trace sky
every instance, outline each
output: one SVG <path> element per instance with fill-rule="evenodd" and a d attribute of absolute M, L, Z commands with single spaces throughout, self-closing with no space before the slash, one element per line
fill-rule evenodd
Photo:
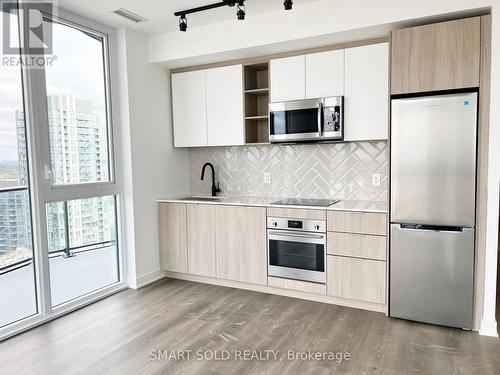
<path fill-rule="evenodd" d="M 53 55 L 58 56 L 51 67 L 46 68 L 47 95 L 62 93 L 72 95 L 80 98 L 90 100 L 94 103 L 94 110 L 102 122 L 105 118 L 105 102 L 102 43 L 78 30 L 57 23 L 51 24 L 53 28 Z M 15 110 L 23 107 L 21 84 L 21 73 L 19 67 L 4 66 L 0 63 L 0 160 L 17 160 L 17 148 L 15 116 Z M 1 23 L 2 16 L 0 19 L 0 34 L 3 30 Z M 48 26 L 47 21 L 44 26 Z"/>
<path fill-rule="evenodd" d="M 22 107 L 21 75 L 19 68 L 6 66 L 0 65 L 0 160 L 17 160 L 16 134 L 15 129 L 15 109 Z M 3 17 L 0 17 L 0 32 L 3 32 Z M 11 20 L 12 30 L 16 26 Z"/>

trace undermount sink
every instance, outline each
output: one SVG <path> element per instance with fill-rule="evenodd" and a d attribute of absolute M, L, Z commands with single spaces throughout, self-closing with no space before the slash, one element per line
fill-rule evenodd
<path fill-rule="evenodd" d="M 226 198 L 227 197 L 208 196 L 192 196 L 188 197 L 180 198 L 177 200 L 188 201 L 210 201 L 215 202 L 220 201 Z"/>

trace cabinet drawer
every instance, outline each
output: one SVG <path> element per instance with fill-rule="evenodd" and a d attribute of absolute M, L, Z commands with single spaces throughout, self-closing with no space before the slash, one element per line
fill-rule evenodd
<path fill-rule="evenodd" d="M 328 231 L 365 234 L 382 235 L 386 235 L 386 214 L 380 213 L 358 212 L 336 211 L 329 211 L 328 214 L 327 225 Z"/>
<path fill-rule="evenodd" d="M 386 293 L 386 262 L 382 261 L 352 258 L 336 256 L 327 256 L 327 295 L 374 303 L 384 304 Z"/>
<path fill-rule="evenodd" d="M 387 240 L 385 236 L 368 235 L 334 232 L 328 232 L 327 239 L 327 253 L 331 255 L 336 255 L 347 256 L 380 260 L 386 260 L 386 242 Z"/>
<path fill-rule="evenodd" d="M 267 217 L 279 217 L 297 219 L 326 220 L 326 212 L 323 210 L 318 210 L 296 209 L 278 208 L 267 208 Z"/>
<path fill-rule="evenodd" d="M 295 280 L 287 279 L 272 277 L 268 277 L 268 286 L 304 292 L 309 293 L 319 294 L 326 295 L 326 286 L 323 284 L 314 283 Z"/>

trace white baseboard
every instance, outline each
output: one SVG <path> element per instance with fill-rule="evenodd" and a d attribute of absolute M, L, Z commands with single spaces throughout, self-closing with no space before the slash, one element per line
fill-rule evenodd
<path fill-rule="evenodd" d="M 494 320 L 488 320 L 482 319 L 480 323 L 480 325 L 479 334 L 483 336 L 498 337 L 499 337 L 498 331 L 497 328 L 497 322 Z"/>
<path fill-rule="evenodd" d="M 138 289 L 150 284 L 165 277 L 164 273 L 159 269 L 158 268 L 157 270 L 150 272 L 135 279 L 129 280 L 128 285 L 130 288 L 134 289 Z"/>

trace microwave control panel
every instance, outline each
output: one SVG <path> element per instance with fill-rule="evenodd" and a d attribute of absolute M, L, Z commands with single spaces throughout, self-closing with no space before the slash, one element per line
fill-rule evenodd
<path fill-rule="evenodd" d="M 343 139 L 343 99 L 342 95 L 337 97 L 324 98 L 323 111 L 323 139 L 334 139 L 338 140 Z"/>
<path fill-rule="evenodd" d="M 340 106 L 335 106 L 331 107 L 324 107 L 324 132 L 340 132 L 341 128 L 341 119 Z"/>

